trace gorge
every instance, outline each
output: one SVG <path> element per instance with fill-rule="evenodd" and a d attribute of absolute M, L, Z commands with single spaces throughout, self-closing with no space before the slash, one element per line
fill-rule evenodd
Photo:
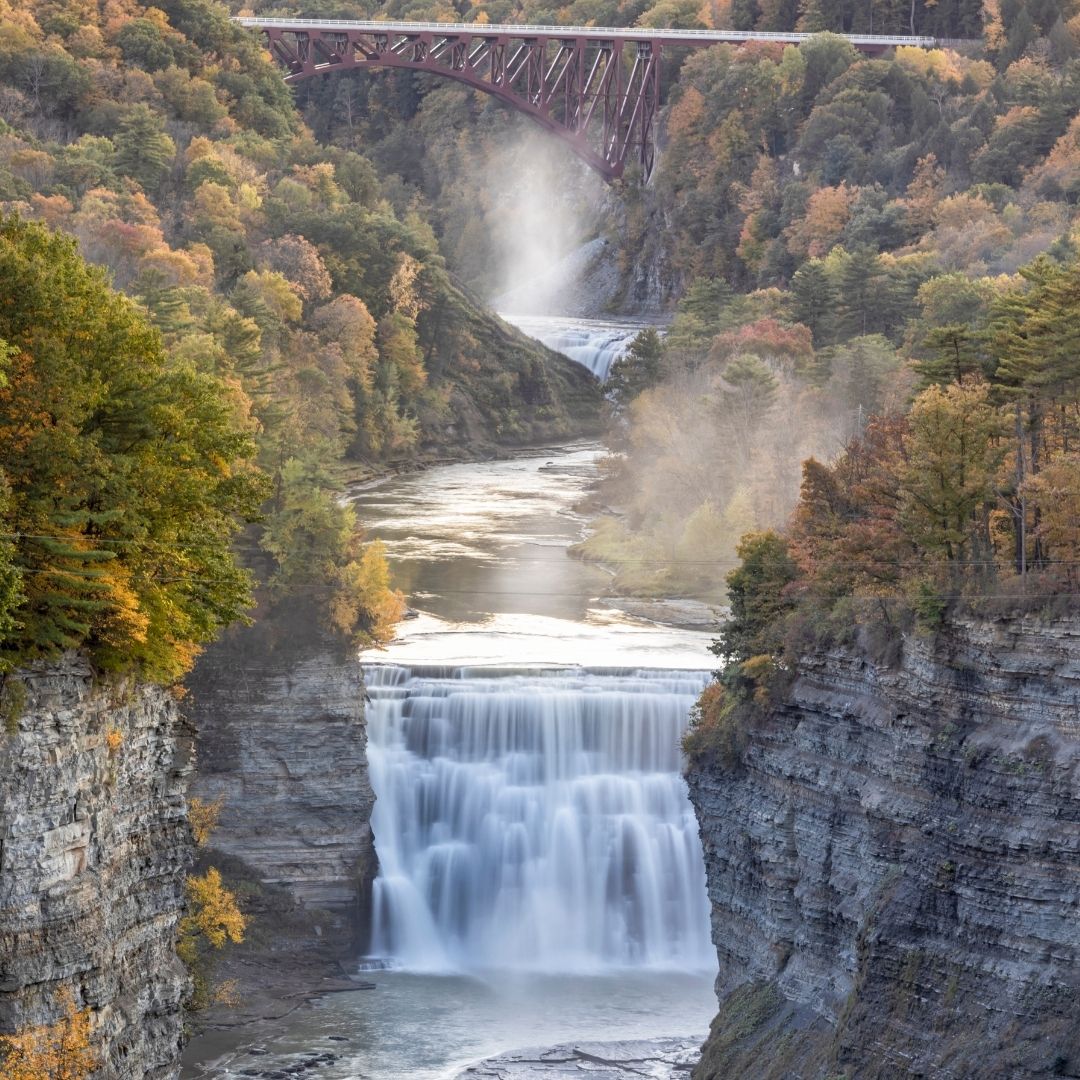
<path fill-rule="evenodd" d="M 367 757 L 376 802 L 371 822 L 380 871 L 373 882 L 371 955 L 359 977 L 377 984 L 372 992 L 330 995 L 316 1009 L 237 1032 L 208 1032 L 189 1049 L 190 1076 L 242 1065 L 247 1045 L 270 1051 L 258 1063 L 272 1071 L 329 1051 L 340 1057 L 318 1074 L 441 1077 L 477 1058 L 541 1039 L 701 1036 L 711 1013 L 713 959 L 697 828 L 679 771 L 679 736 L 708 671 L 707 635 L 653 624 L 620 612 L 599 598 L 607 575 L 566 555 L 583 524 L 573 507 L 591 486 L 601 449 L 588 446 L 473 465 L 449 465 L 367 486 L 353 497 L 420 611 L 384 651 L 365 654 Z M 198 788 L 208 796 L 223 789 L 218 767 L 249 787 L 264 773 L 222 758 L 216 741 L 230 736 L 219 716 Z M 223 816 L 218 831 L 232 850 L 261 851 Z M 321 768 L 343 776 L 345 743 L 328 745 Z M 308 714 L 320 743 L 334 732 L 321 707 Z M 245 730 L 274 755 L 262 723 Z M 299 856 L 278 854 L 277 866 L 296 865 Z M 327 1041 L 330 1033 L 349 1036 L 351 1046 Z M 448 993 L 458 1005 L 448 1013 L 440 1004 Z"/>
<path fill-rule="evenodd" d="M 653 4 L 479 0 L 470 5 L 312 0 L 300 15 L 366 22 L 361 33 L 292 34 L 303 71 L 321 56 L 327 76 L 288 85 L 251 25 L 296 14 L 289 5 L 192 0 L 0 1 L 0 1080 L 289 1080 L 562 1080 L 573 1075 L 828 1080 L 1080 1076 L 1077 604 L 1080 558 L 1080 12 L 1076 0 Z M 694 33 L 716 45 L 668 57 L 637 111 L 588 110 L 589 73 L 655 74 L 655 48 Z M 495 87 L 503 35 L 519 43 L 515 109 L 415 66 L 483 62 Z M 537 109 L 575 138 L 604 130 L 607 186 L 530 120 Z M 369 48 L 399 70 L 363 72 L 354 51 Z M 382 20 L 415 22 L 391 42 Z M 528 97 L 564 84 L 563 103 Z M 504 23 L 544 27 L 519 41 Z"/>

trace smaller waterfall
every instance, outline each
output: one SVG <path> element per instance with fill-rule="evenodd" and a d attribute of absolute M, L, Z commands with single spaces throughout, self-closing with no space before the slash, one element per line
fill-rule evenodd
<path fill-rule="evenodd" d="M 713 965 L 703 864 L 697 826 L 680 772 L 679 740 L 692 705 L 708 678 L 701 672 L 470 669 L 374 665 L 368 668 L 369 761 L 377 800 L 372 822 L 381 869 L 374 888 L 373 953 L 415 970 L 511 969 L 589 972 L 629 965 L 701 970 Z"/>
<path fill-rule="evenodd" d="M 572 321 L 551 317 L 503 315 L 505 319 L 523 332 L 535 338 L 551 349 L 561 353 L 585 367 L 602 382 L 608 378 L 611 367 L 625 352 L 642 327 L 590 321 Z"/>

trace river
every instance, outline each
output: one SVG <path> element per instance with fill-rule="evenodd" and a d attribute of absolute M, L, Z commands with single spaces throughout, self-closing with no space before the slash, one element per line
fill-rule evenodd
<path fill-rule="evenodd" d="M 307 1054 L 334 1053 L 337 1058 L 304 1075 L 379 1080 L 439 1080 L 482 1058 L 517 1048 L 568 1042 L 704 1035 L 715 1009 L 714 968 L 700 842 L 680 771 L 679 736 L 712 663 L 708 633 L 645 622 L 600 599 L 608 575 L 568 555 L 585 524 L 575 508 L 595 478 L 603 447 L 587 445 L 495 462 L 446 466 L 379 482 L 353 494 L 359 517 L 386 545 L 395 578 L 415 611 L 388 648 L 363 655 L 369 686 L 369 761 L 377 800 L 372 823 L 379 859 L 369 992 L 331 995 L 314 1008 L 289 1015 L 255 1064 L 284 1069 Z M 216 1075 L 241 1075 L 242 1058 Z"/>

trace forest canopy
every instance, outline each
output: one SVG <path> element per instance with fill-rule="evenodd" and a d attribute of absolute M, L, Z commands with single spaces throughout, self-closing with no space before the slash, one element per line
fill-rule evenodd
<path fill-rule="evenodd" d="M 125 422 L 184 420 L 164 387 L 207 413 L 207 440 L 214 408 L 235 415 L 251 465 L 252 491 L 241 494 L 239 472 L 218 493 L 208 480 L 206 498 L 233 498 L 243 518 L 259 517 L 235 548 L 257 579 L 259 605 L 271 610 L 311 600 L 322 629 L 349 646 L 384 641 L 402 604 L 388 583 L 381 549 L 366 546 L 354 514 L 338 500 L 344 480 L 467 442 L 495 445 L 570 434 L 595 421 L 600 393 L 587 374 L 522 338 L 476 304 L 446 269 L 436 237 L 421 215 L 385 201 L 376 169 L 362 152 L 318 143 L 295 108 L 291 92 L 255 35 L 231 23 L 228 7 L 213 0 L 70 2 L 0 0 L 0 210 L 73 237 L 83 258 L 107 270 L 111 284 L 132 299 L 97 305 L 112 312 L 130 332 L 111 372 L 104 363 L 64 385 L 66 359 L 56 355 L 56 388 L 94 398 L 99 381 L 125 395 Z M 56 442 L 46 467 L 78 475 L 69 527 L 83 535 L 109 529 L 110 551 L 125 542 L 122 559 L 98 552 L 23 550 L 4 610 L 18 611 L 16 654 L 31 642 L 58 648 L 86 639 L 98 653 L 137 654 L 145 626 L 174 626 L 178 639 L 202 640 L 241 609 L 249 583 L 223 556 L 212 568 L 193 557 L 190 567 L 151 576 L 138 567 L 138 551 L 164 543 L 135 500 L 125 521 L 108 499 L 124 497 L 117 476 L 104 494 L 87 487 L 98 466 L 90 451 L 120 431 L 119 421 L 86 418 L 82 401 L 65 403 L 84 447 Z M 25 383 L 28 349 L 14 326 L 7 332 L 10 411 L 32 408 L 34 396 Z M 29 514 L 19 485 L 39 464 L 12 459 L 13 513 Z M 58 297 L 30 279 L 26 301 L 45 311 Z M 177 543 L 205 543 L 208 561 L 227 513 L 220 523 Z M 133 376 L 140 353 L 161 377 L 143 384 Z M 112 577 L 108 614 L 97 613 L 99 581 Z M 17 296 L 29 264 L 13 265 L 6 285 Z M 231 470 L 235 451 L 198 446 Z M 62 568 L 67 584 L 62 600 L 53 595 Z M 249 501 L 256 487 L 267 497 L 258 508 Z M 53 243 L 34 225 L 33 244 Z M 84 332 L 105 335 L 109 328 L 93 322 Z M 175 624 L 171 605 L 186 602 Z"/>
<path fill-rule="evenodd" d="M 254 464 L 255 442 L 244 399 L 215 375 L 167 358 L 160 337 L 135 303 L 111 290 L 102 271 L 87 265 L 71 240 L 10 216 L 0 220 L 0 339 L 4 341 L 0 393 L 0 655 L 4 667 L 71 648 L 86 647 L 103 667 L 136 666 L 150 678 L 171 682 L 188 669 L 199 646 L 242 613 L 249 601 L 249 577 L 233 561 L 229 545 L 241 524 L 254 518 L 269 486 Z"/>

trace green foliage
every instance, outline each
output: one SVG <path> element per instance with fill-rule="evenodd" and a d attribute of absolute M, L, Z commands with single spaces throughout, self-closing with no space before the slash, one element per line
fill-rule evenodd
<path fill-rule="evenodd" d="M 617 359 L 613 365 L 605 386 L 606 391 L 620 408 L 624 408 L 642 392 L 655 384 L 660 379 L 663 350 L 660 337 L 655 328 L 649 327 L 639 332 L 623 356 Z"/>
<path fill-rule="evenodd" d="M 121 122 L 115 137 L 116 154 L 112 165 L 118 174 L 131 177 L 149 192 L 157 191 L 170 170 L 176 150 L 175 143 L 164 131 L 161 118 L 147 106 L 141 104 L 133 107 Z"/>
<path fill-rule="evenodd" d="M 198 644 L 210 640 L 220 626 L 238 617 L 248 601 L 248 576 L 235 566 L 228 546 L 241 521 L 252 518 L 267 488 L 250 463 L 255 445 L 228 390 L 213 376 L 167 362 L 160 339 L 134 305 L 108 288 L 102 273 L 84 264 L 70 241 L 10 216 L 0 221 L 0 290 L 11 300 L 0 312 L 0 333 L 13 350 L 6 386 L 0 389 L 0 466 L 11 493 L 0 514 L 14 547 L 10 555 L 23 580 L 4 574 L 7 624 L 2 647 L 5 665 L 85 644 L 103 664 L 137 663 L 150 678 L 172 681 L 188 667 Z"/>
<path fill-rule="evenodd" d="M 5 677 L 0 694 L 0 717 L 3 721 L 4 731 L 10 736 L 17 733 L 19 721 L 23 715 L 27 698 L 26 686 L 22 680 L 10 677 Z"/>
<path fill-rule="evenodd" d="M 797 579 L 798 573 L 786 540 L 774 531 L 745 536 L 736 550 L 742 564 L 727 575 L 730 614 L 711 650 L 731 667 L 763 655 L 779 655 L 782 649 L 783 617 L 795 607 L 790 587 Z"/>

